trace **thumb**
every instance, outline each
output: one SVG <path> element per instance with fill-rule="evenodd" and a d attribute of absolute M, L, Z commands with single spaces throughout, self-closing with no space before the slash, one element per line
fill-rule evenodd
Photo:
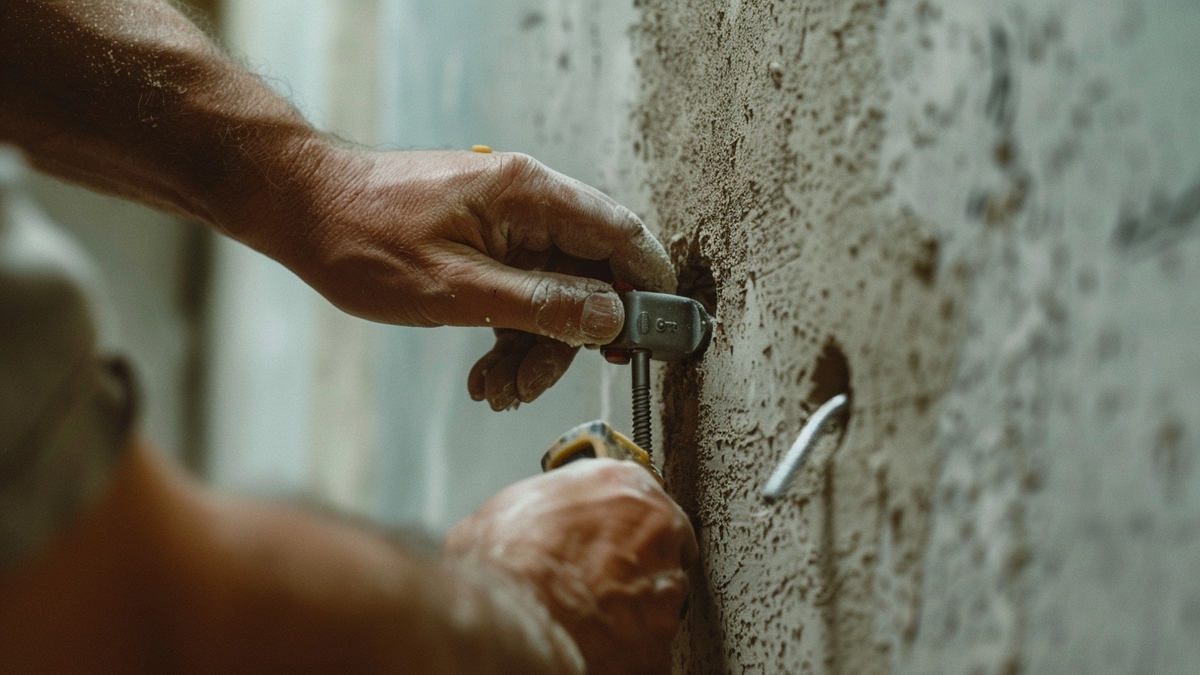
<path fill-rule="evenodd" d="M 611 285 L 598 280 L 549 272 L 519 270 L 485 258 L 477 262 L 477 274 L 463 275 L 470 280 L 471 288 L 460 291 L 476 300 L 472 305 L 485 312 L 486 319 L 467 322 L 499 328 L 510 328 L 549 337 L 574 346 L 609 343 L 616 337 L 625 322 L 623 305 Z"/>
<path fill-rule="evenodd" d="M 550 273 L 540 273 L 528 301 L 534 321 L 533 329 L 526 329 L 564 342 L 571 346 L 609 343 L 619 334 L 624 322 L 623 305 L 611 285 L 595 280 Z"/>

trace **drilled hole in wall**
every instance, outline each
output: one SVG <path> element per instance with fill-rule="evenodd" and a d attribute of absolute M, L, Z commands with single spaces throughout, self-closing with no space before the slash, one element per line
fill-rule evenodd
<path fill-rule="evenodd" d="M 699 302 L 709 314 L 717 316 L 717 288 L 710 261 L 700 253 L 700 248 L 697 239 L 677 236 L 671 240 L 670 253 L 677 269 L 678 287 L 678 294 L 694 299 Z"/>
<path fill-rule="evenodd" d="M 825 342 L 812 367 L 812 380 L 813 386 L 806 400 L 807 407 L 812 411 L 839 394 L 844 394 L 852 401 L 853 395 L 850 383 L 850 368 L 845 352 L 835 338 L 829 337 Z M 846 411 L 840 416 L 843 422 L 848 420 L 850 407 L 846 406 Z"/>
<path fill-rule="evenodd" d="M 711 268 L 705 265 L 696 265 L 681 269 L 679 275 L 679 294 L 695 299 L 712 315 L 716 315 L 717 297 L 717 292 L 715 280 Z"/>

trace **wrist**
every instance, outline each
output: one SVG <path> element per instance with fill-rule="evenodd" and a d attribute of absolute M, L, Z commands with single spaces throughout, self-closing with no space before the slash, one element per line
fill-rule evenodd
<path fill-rule="evenodd" d="M 228 170 L 204 194 L 212 224 L 224 233 L 253 248 L 274 258 L 294 258 L 299 240 L 310 237 L 319 219 L 316 214 L 329 189 L 329 175 L 344 171 L 350 153 L 334 146 L 326 137 L 305 125 L 267 131 L 256 142 L 239 145 L 227 161 Z"/>

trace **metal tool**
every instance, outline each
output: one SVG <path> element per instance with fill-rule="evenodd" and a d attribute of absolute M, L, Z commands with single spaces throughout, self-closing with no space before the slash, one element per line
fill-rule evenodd
<path fill-rule="evenodd" d="M 652 462 L 651 396 L 649 360 L 680 361 L 704 351 L 711 338 L 713 320 L 699 303 L 689 298 L 665 294 L 633 291 L 631 287 L 619 284 L 616 288 L 625 312 L 624 328 L 614 341 L 601 347 L 602 354 L 611 363 L 632 365 L 632 392 L 634 441 L 619 433 L 604 421 L 595 421 L 576 426 L 558 439 L 544 455 L 541 462 L 543 471 L 549 471 L 581 459 L 605 457 L 636 462 L 645 468 L 662 484 L 663 478 Z"/>
<path fill-rule="evenodd" d="M 625 311 L 624 327 L 614 341 L 601 347 L 602 354 L 611 363 L 632 365 L 632 400 L 634 441 L 649 454 L 653 452 L 650 401 L 651 392 L 649 360 L 680 361 L 703 352 L 711 339 L 713 320 L 701 304 L 693 299 L 674 295 L 636 291 L 618 284 L 617 290 Z"/>
<path fill-rule="evenodd" d="M 799 435 L 779 465 L 768 480 L 762 491 L 762 496 L 768 501 L 773 501 L 781 497 L 786 491 L 795 475 L 808 457 L 816 440 L 834 417 L 844 409 L 848 400 L 846 394 L 838 394 L 822 405 L 811 415 L 801 430 Z"/>

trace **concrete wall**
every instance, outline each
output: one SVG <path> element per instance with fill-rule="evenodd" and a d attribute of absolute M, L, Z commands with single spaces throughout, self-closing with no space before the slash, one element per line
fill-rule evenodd
<path fill-rule="evenodd" d="M 887 98 L 875 36 L 881 10 L 875 3 L 821 2 L 804 5 L 729 3 L 647 8 L 643 17 L 643 87 L 638 129 L 651 180 L 660 229 L 680 265 L 702 279 L 710 273 L 722 326 L 702 364 L 666 372 L 663 392 L 669 481 L 698 524 L 705 559 L 677 657 L 681 672 L 883 672 L 889 668 L 889 644 L 916 631 L 932 485 L 937 468 L 938 402 L 953 381 L 968 274 L 943 273 L 935 227 L 886 203 L 887 183 L 881 169 Z M 851 410 L 844 434 L 827 437 L 786 500 L 769 507 L 759 496 L 763 483 L 815 407 L 842 391 L 851 395 Z"/>
<path fill-rule="evenodd" d="M 930 224 L 942 243 L 942 271 L 966 270 L 971 291 L 959 321 L 964 330 L 953 387 L 940 401 L 940 470 L 934 487 L 917 632 L 896 644 L 895 661 L 903 672 L 1200 673 L 1200 383 L 1200 77 L 1200 4 L 1184 0 L 1121 1 L 1053 3 L 893 2 L 878 27 L 878 47 L 890 96 L 881 169 L 895 191 L 885 202 Z"/>
<path fill-rule="evenodd" d="M 660 372 L 667 483 L 699 526 L 704 556 L 675 656 L 679 673 L 1200 673 L 1200 235 L 1200 40 L 1200 5 L 1190 0 L 989 0 L 638 1 L 632 11 L 581 1 L 533 2 L 505 22 L 513 51 L 532 65 L 501 80 L 500 120 L 532 131 L 524 149 L 553 159 L 562 150 L 610 170 L 598 182 L 651 220 L 680 265 L 686 290 L 714 304 L 723 323 L 702 362 Z M 757 493 L 813 408 L 841 390 L 852 394 L 845 431 L 827 437 L 785 500 L 768 506 Z M 615 100 L 633 104 L 612 147 L 589 142 L 589 129 L 612 127 Z M 570 105 L 599 92 L 605 106 Z M 636 59 L 595 57 L 626 47 Z"/>

